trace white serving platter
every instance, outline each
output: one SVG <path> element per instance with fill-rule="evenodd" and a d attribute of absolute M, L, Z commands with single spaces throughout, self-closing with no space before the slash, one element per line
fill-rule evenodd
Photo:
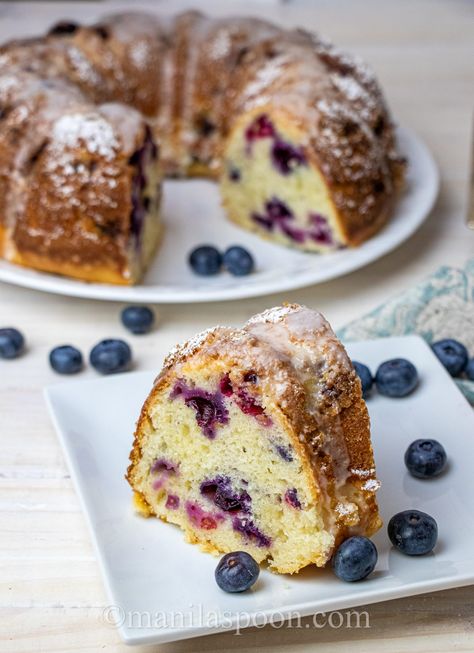
<path fill-rule="evenodd" d="M 217 185 L 209 181 L 199 180 L 165 181 L 163 215 L 166 228 L 163 243 L 142 283 L 132 287 L 82 282 L 17 266 L 0 260 L 0 281 L 48 292 L 91 299 L 147 303 L 182 303 L 219 301 L 258 296 L 285 291 L 323 282 L 344 275 L 380 258 L 408 239 L 428 216 L 438 193 L 439 177 L 436 165 L 427 147 L 412 131 L 400 127 L 398 134 L 400 149 L 409 162 L 406 190 L 396 205 L 393 216 L 388 225 L 378 234 L 358 248 L 343 250 L 326 255 L 303 253 L 267 242 L 239 228 L 228 221 L 221 207 Z M 195 247 L 206 242 L 224 249 L 233 244 L 241 244 L 251 251 L 256 259 L 257 269 L 253 274 L 243 278 L 224 273 L 212 278 L 199 277 L 192 273 L 187 261 L 189 252 Z"/>
<path fill-rule="evenodd" d="M 386 525 L 392 515 L 403 509 L 418 508 L 434 516 L 439 525 L 439 540 L 433 554 L 411 559 L 392 549 L 384 527 L 374 538 L 380 556 L 376 569 L 367 581 L 349 584 L 338 580 L 329 569 L 308 568 L 296 576 L 276 575 L 264 569 L 252 591 L 240 595 L 224 594 L 213 581 L 216 558 L 185 542 L 180 529 L 153 519 L 143 519 L 134 513 L 131 502 L 131 490 L 124 478 L 136 418 L 157 371 L 125 374 L 111 378 L 70 382 L 46 388 L 46 399 L 89 525 L 109 598 L 109 606 L 104 609 L 104 619 L 116 621 L 124 642 L 131 644 L 162 643 L 286 618 L 330 611 L 474 583 L 474 521 L 472 517 L 474 490 L 474 412 L 424 341 L 415 336 L 351 344 L 347 347 L 352 357 L 369 365 L 373 371 L 384 360 L 398 356 L 406 357 L 418 367 L 421 383 L 413 395 L 399 400 L 384 398 L 376 393 L 368 400 L 377 470 L 383 486 L 378 494 L 381 514 Z M 402 457 L 408 445 L 419 437 L 433 437 L 444 443 L 449 459 L 448 469 L 441 477 L 427 481 L 415 480 L 406 471 Z"/>

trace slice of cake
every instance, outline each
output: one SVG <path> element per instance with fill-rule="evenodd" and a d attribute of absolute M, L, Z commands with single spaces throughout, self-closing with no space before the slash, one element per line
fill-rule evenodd
<path fill-rule="evenodd" d="M 127 477 L 135 493 L 135 504 L 144 515 L 155 515 L 184 529 L 188 540 L 213 553 L 245 550 L 259 562 L 267 560 L 272 570 L 291 574 L 312 563 L 322 567 L 330 558 L 338 542 L 352 534 L 370 535 L 381 526 L 374 492 L 380 487 L 375 475 L 367 409 L 362 398 L 360 382 L 343 347 L 322 315 L 302 306 L 277 307 L 254 317 L 241 329 L 218 327 L 205 331 L 170 353 L 145 403 L 138 422 Z"/>

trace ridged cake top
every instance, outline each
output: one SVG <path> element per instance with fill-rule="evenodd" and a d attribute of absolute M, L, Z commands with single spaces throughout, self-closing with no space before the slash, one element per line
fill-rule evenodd
<path fill-rule="evenodd" d="M 396 150 L 393 126 L 380 89 L 371 70 L 357 58 L 342 52 L 326 40 L 301 30 L 286 30 L 253 17 L 209 18 L 196 11 L 165 17 L 130 12 L 111 16 L 87 28 L 73 23 L 53 28 L 47 37 L 13 42 L 0 49 L 0 88 L 7 83 L 4 76 L 27 70 L 46 82 L 61 80 L 69 82 L 69 89 L 56 87 L 56 94 L 69 93 L 74 86 L 92 103 L 122 102 L 139 110 L 152 121 L 163 144 L 162 152 L 165 169 L 170 173 L 184 173 L 195 159 L 210 171 L 219 171 L 222 145 L 236 118 L 244 112 L 265 106 L 290 107 L 293 119 L 301 126 L 306 148 L 332 186 L 334 202 L 345 218 L 349 237 L 364 239 L 364 229 L 370 231 L 376 218 L 385 219 L 388 203 L 403 176 L 403 164 Z"/>
<path fill-rule="evenodd" d="M 275 307 L 254 316 L 240 329 L 217 326 L 202 332 L 170 352 L 144 409 L 151 409 L 154 394 L 174 392 L 176 387 L 193 388 L 218 402 L 229 396 L 235 396 L 257 411 L 252 413 L 266 430 L 278 414 L 283 424 L 290 424 L 296 440 L 294 446 L 304 447 L 309 465 L 316 479 L 329 531 L 336 534 L 343 528 L 356 527 L 372 531 L 379 523 L 374 495 L 380 484 L 376 478 L 370 438 L 369 419 L 362 397 L 360 382 L 347 354 L 326 320 L 320 313 L 296 304 Z M 271 438 L 271 429 L 262 435 Z M 199 382 L 195 389 L 194 381 L 197 377 Z"/>

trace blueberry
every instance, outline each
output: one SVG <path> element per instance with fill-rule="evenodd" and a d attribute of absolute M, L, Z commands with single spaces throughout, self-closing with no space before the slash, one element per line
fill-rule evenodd
<path fill-rule="evenodd" d="M 259 566 L 252 556 L 245 552 L 241 551 L 237 551 L 224 555 L 221 559 L 218 564 L 215 571 L 215 578 L 218 585 L 224 591 L 233 593 L 245 591 L 252 587 L 257 580 L 259 575 Z"/>
<path fill-rule="evenodd" d="M 256 140 L 260 139 L 269 138 L 273 138 L 275 135 L 275 129 L 272 122 L 266 114 L 262 114 L 256 118 L 246 130 L 245 134 L 247 142 L 251 143 Z"/>
<path fill-rule="evenodd" d="M 406 452 L 404 458 L 406 466 L 411 475 L 418 478 L 429 478 L 440 474 L 446 466 L 447 457 L 444 447 L 437 441 L 433 439 L 418 439 L 411 443 Z"/>
<path fill-rule="evenodd" d="M 208 245 L 204 245 L 194 249 L 189 256 L 189 264 L 195 273 L 202 276 L 210 276 L 215 275 L 220 271 L 222 264 L 222 255 L 215 247 Z"/>
<path fill-rule="evenodd" d="M 469 380 L 474 381 L 474 358 L 471 358 L 468 362 L 466 367 L 465 370 L 466 375 Z"/>
<path fill-rule="evenodd" d="M 250 506 L 251 498 L 245 489 L 238 492 L 234 491 L 231 484 L 231 479 L 227 476 L 219 475 L 212 479 L 206 480 L 201 483 L 200 488 L 201 494 L 213 502 L 224 511 L 229 512 L 238 512 L 236 511 L 250 512 Z"/>
<path fill-rule="evenodd" d="M 272 149 L 272 159 L 274 167 L 283 175 L 289 175 L 297 166 L 306 165 L 306 158 L 301 148 L 298 148 L 280 139 L 279 139 L 274 142 Z"/>
<path fill-rule="evenodd" d="M 353 361 L 353 365 L 356 372 L 360 379 L 364 398 L 367 397 L 373 385 L 373 378 L 370 369 L 365 365 L 357 361 Z"/>
<path fill-rule="evenodd" d="M 0 328 L 0 358 L 9 359 L 17 358 L 23 351 L 24 347 L 24 337 L 16 328 Z"/>
<path fill-rule="evenodd" d="M 418 510 L 405 510 L 394 515 L 390 520 L 388 526 L 388 535 L 393 545 L 406 555 L 422 555 L 431 552 L 436 544 L 438 532 L 437 524 L 433 517 L 425 513 Z"/>
<path fill-rule="evenodd" d="M 48 35 L 65 35 L 74 34 L 78 30 L 79 26 L 77 23 L 70 21 L 61 21 L 57 23 L 49 30 Z"/>
<path fill-rule="evenodd" d="M 122 310 L 121 317 L 121 321 L 126 328 L 134 334 L 138 335 L 147 333 L 150 331 L 154 321 L 154 314 L 152 310 L 145 306 L 128 306 Z"/>
<path fill-rule="evenodd" d="M 397 358 L 386 361 L 380 365 L 376 372 L 375 379 L 376 387 L 380 394 L 391 397 L 404 397 L 412 393 L 418 384 L 418 374 L 414 365 L 406 359 Z"/>
<path fill-rule="evenodd" d="M 271 539 L 257 527 L 253 520 L 247 517 L 241 517 L 235 516 L 232 521 L 232 528 L 243 535 L 246 540 L 250 540 L 259 547 L 269 547 L 271 544 Z"/>
<path fill-rule="evenodd" d="M 361 580 L 367 577 L 374 570 L 378 557 L 377 549 L 371 540 L 362 536 L 353 536 L 343 541 L 332 558 L 332 564 L 334 572 L 339 579 L 349 582 Z"/>
<path fill-rule="evenodd" d="M 223 261 L 224 265 L 231 274 L 235 276 L 244 276 L 250 274 L 254 268 L 254 261 L 252 255 L 244 248 L 240 246 L 231 246 L 224 252 Z"/>
<path fill-rule="evenodd" d="M 50 366 L 59 374 L 74 374 L 79 372 L 83 366 L 83 358 L 81 352 L 76 348 L 70 345 L 64 345 L 54 348 L 49 355 Z"/>
<path fill-rule="evenodd" d="M 122 340 L 114 339 L 107 339 L 101 341 L 92 348 L 90 355 L 90 363 L 100 374 L 111 374 L 123 372 L 129 368 L 131 360 L 131 350 L 128 344 Z"/>
<path fill-rule="evenodd" d="M 453 339 L 443 339 L 432 344 L 432 350 L 451 376 L 455 377 L 460 375 L 465 368 L 468 362 L 468 353 L 466 347 L 459 342 Z"/>

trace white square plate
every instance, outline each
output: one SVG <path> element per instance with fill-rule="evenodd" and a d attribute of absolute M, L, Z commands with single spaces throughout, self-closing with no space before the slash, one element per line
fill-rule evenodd
<path fill-rule="evenodd" d="M 130 489 L 124 478 L 136 418 L 154 379 L 155 372 L 131 373 L 105 379 L 67 383 L 50 387 L 46 391 L 47 401 L 89 524 L 112 607 L 105 616 L 115 618 L 124 641 L 130 644 L 161 643 L 210 633 L 223 628 L 244 627 L 299 614 L 306 615 L 474 583 L 474 521 L 472 517 L 474 490 L 474 413 L 424 341 L 417 337 L 387 339 L 349 345 L 348 350 L 353 358 L 367 363 L 373 371 L 384 360 L 398 356 L 406 357 L 417 365 L 421 380 L 420 386 L 411 397 L 398 400 L 385 398 L 374 393 L 368 401 L 378 475 L 383 484 L 378 497 L 385 525 L 393 514 L 403 509 L 418 508 L 434 516 L 439 525 L 439 542 L 433 554 L 419 558 L 407 558 L 392 548 L 384 527 L 374 538 L 380 554 L 376 570 L 368 580 L 351 584 L 341 582 L 328 570 L 308 568 L 297 576 L 281 576 L 263 570 L 253 591 L 239 595 L 224 594 L 214 582 L 215 558 L 186 543 L 180 530 L 155 519 L 142 519 L 132 510 Z M 416 480 L 407 474 L 403 459 L 408 443 L 420 437 L 434 437 L 444 444 L 449 458 L 449 468 L 441 477 L 427 481 Z"/>

